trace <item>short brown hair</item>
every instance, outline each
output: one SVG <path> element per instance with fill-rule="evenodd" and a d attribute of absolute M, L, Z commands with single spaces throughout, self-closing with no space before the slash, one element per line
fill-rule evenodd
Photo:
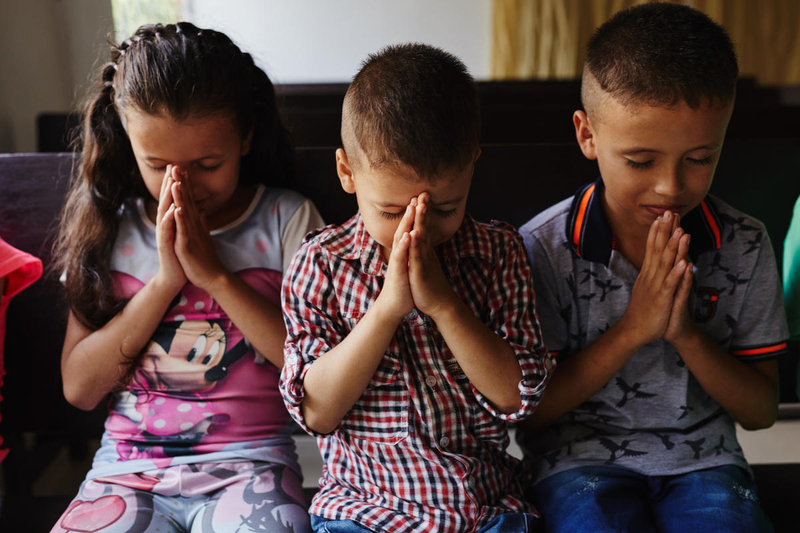
<path fill-rule="evenodd" d="M 410 166 L 422 178 L 433 179 L 446 168 L 462 168 L 473 161 L 478 147 L 480 131 L 480 111 L 475 83 L 464 64 L 452 54 L 425 44 L 411 43 L 389 46 L 368 57 L 350 85 L 344 100 L 341 133 L 344 148 L 355 165 L 363 158 L 372 166 L 404 164 Z"/>
<path fill-rule="evenodd" d="M 703 13 L 688 6 L 671 3 L 654 2 L 639 5 L 620 11 L 596 30 L 587 46 L 587 55 L 583 76 L 582 101 L 588 115 L 596 100 L 594 80 L 601 90 L 624 105 L 639 104 L 658 106 L 673 106 L 682 101 L 692 108 L 714 101 L 724 102 L 733 101 L 738 73 L 737 59 L 733 44 L 725 29 Z"/>

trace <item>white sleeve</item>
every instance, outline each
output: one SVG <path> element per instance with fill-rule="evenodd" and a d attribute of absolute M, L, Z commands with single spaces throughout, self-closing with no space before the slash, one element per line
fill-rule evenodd
<path fill-rule="evenodd" d="M 314 205 L 310 200 L 305 200 L 297 209 L 285 226 L 283 232 L 281 241 L 283 262 L 283 272 L 286 272 L 295 254 L 299 248 L 305 235 L 310 231 L 325 225 L 324 221 Z"/>

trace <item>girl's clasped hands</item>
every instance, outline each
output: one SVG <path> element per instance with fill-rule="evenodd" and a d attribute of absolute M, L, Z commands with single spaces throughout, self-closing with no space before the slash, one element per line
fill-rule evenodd
<path fill-rule="evenodd" d="M 204 215 L 197 205 L 188 172 L 175 165 L 167 165 L 159 196 L 156 225 L 156 234 L 160 265 L 159 274 L 161 281 L 178 290 L 188 281 L 211 294 L 214 282 L 224 276 L 227 272 L 217 256 L 206 224 Z"/>

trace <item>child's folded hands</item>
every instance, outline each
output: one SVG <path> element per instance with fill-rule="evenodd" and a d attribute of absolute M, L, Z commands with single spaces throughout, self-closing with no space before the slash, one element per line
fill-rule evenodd
<path fill-rule="evenodd" d="M 175 177 L 179 179 L 172 184 L 172 194 L 175 204 L 175 218 L 176 224 L 175 252 L 186 276 L 191 283 L 211 294 L 213 284 L 222 277 L 229 273 L 220 261 L 217 255 L 203 216 L 197 206 L 191 185 L 189 174 L 181 169 L 175 167 Z"/>
<path fill-rule="evenodd" d="M 458 297 L 451 287 L 442 269 L 440 261 L 435 249 L 435 245 L 431 238 L 430 221 L 428 210 L 430 198 L 428 193 L 422 193 L 417 199 L 417 204 L 414 222 L 414 227 L 411 233 L 411 243 L 409 253 L 409 278 L 414 304 L 420 311 L 429 316 L 436 322 L 439 313 L 452 307 Z"/>
<path fill-rule="evenodd" d="M 644 261 L 633 288 L 630 302 L 621 320 L 627 322 L 628 330 L 638 337 L 639 343 L 643 345 L 663 337 L 680 333 L 685 326 L 685 319 L 688 319 L 687 303 L 691 285 L 691 266 L 688 262 L 688 252 L 690 236 L 683 231 L 679 224 L 679 215 L 667 211 L 652 223 L 648 236 Z"/>
<path fill-rule="evenodd" d="M 414 306 L 409 280 L 409 248 L 411 241 L 410 233 L 413 228 L 417 202 L 415 197 L 408 206 L 395 232 L 386 275 L 380 295 L 376 303 L 383 305 L 388 313 L 395 318 L 400 319 L 413 310 Z"/>
<path fill-rule="evenodd" d="M 158 201 L 156 220 L 156 238 L 159 262 L 159 269 L 157 276 L 163 283 L 173 288 L 176 293 L 185 285 L 187 279 L 175 251 L 176 229 L 175 205 L 172 193 L 173 187 L 177 180 L 176 175 L 176 167 L 168 164 L 162 183 Z"/>

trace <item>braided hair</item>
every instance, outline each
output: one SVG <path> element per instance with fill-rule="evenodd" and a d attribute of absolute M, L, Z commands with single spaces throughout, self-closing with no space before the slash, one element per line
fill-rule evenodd
<path fill-rule="evenodd" d="M 251 55 L 241 51 L 224 33 L 199 28 L 190 23 L 142 25 L 132 37 L 117 45 L 111 45 L 110 61 L 101 67 L 99 80 L 85 105 L 80 132 L 75 144 L 80 156 L 74 170 L 54 249 L 56 272 L 66 274 L 65 294 L 73 312 L 86 328 L 99 329 L 122 309 L 126 303 L 114 295 L 111 278 L 111 252 L 119 229 L 121 208 L 126 202 L 149 195 L 138 169 L 125 128 L 125 111 L 134 110 L 156 116 L 165 116 L 180 121 L 192 116 L 204 116 L 219 112 L 230 113 L 242 137 L 253 134 L 249 153 L 242 157 L 239 183 L 247 187 L 261 183 L 272 186 L 289 184 L 293 173 L 293 153 L 290 138 L 278 116 L 274 86 L 264 71 L 255 65 Z"/>

